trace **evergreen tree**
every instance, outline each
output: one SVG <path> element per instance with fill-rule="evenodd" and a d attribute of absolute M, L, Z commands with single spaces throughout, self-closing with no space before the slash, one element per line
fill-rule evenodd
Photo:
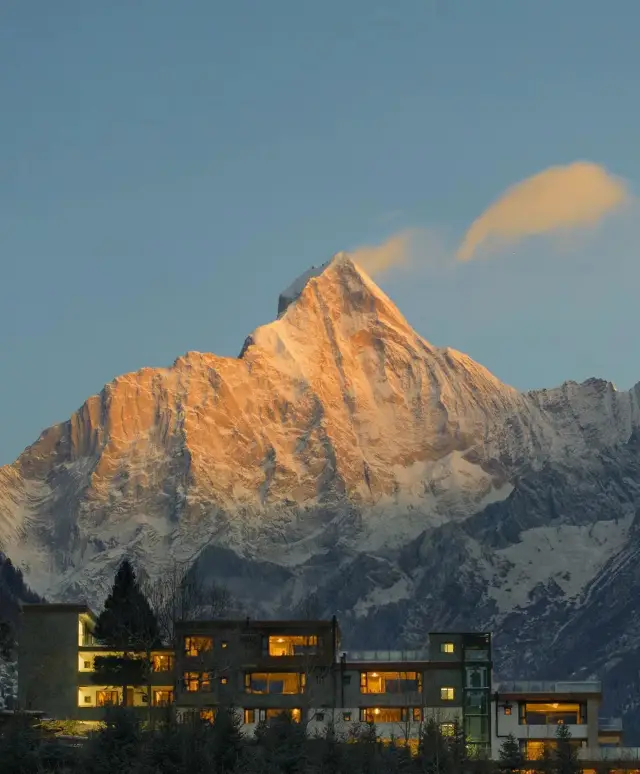
<path fill-rule="evenodd" d="M 521 771 L 524 767 L 524 756 L 520 748 L 518 741 L 513 734 L 509 734 L 501 746 L 499 752 L 499 771 L 503 774 L 513 774 L 513 772 Z"/>
<path fill-rule="evenodd" d="M 125 559 L 117 571 L 111 592 L 105 602 L 104 608 L 97 621 L 94 636 L 110 648 L 125 650 L 146 650 L 158 646 L 160 642 L 156 618 L 148 601 L 141 590 L 131 563 Z"/>
<path fill-rule="evenodd" d="M 220 707 L 216 713 L 211 734 L 211 755 L 216 771 L 220 774 L 224 774 L 235 771 L 238 767 L 244 746 L 244 740 L 241 728 L 242 722 L 240 717 L 233 707 Z"/>
<path fill-rule="evenodd" d="M 552 763 L 554 774 L 581 774 L 582 770 L 578 757 L 578 751 L 576 747 L 572 742 L 572 737 L 568 728 L 564 723 L 558 726 L 556 734 L 556 746 L 553 752 Z"/>
<path fill-rule="evenodd" d="M 260 723 L 256 730 L 256 738 L 261 754 L 260 762 L 267 772 L 275 771 L 284 774 L 301 774 L 307 770 L 307 740 L 305 730 L 300 723 L 296 723 L 288 714 L 283 712 L 283 714 L 267 723 Z"/>
<path fill-rule="evenodd" d="M 129 774 L 136 769 L 141 757 L 143 736 L 138 718 L 129 708 L 109 707 L 106 715 L 104 728 L 92 735 L 83 751 L 83 766 L 79 769 L 86 774 Z"/>
<path fill-rule="evenodd" d="M 127 705 L 127 686 L 147 684 L 148 699 L 150 692 L 149 678 L 150 668 L 150 650 L 160 644 L 157 622 L 147 599 L 140 589 L 132 565 L 128 560 L 124 560 L 117 571 L 111 593 L 106 599 L 104 608 L 97 620 L 94 635 L 96 639 L 108 647 L 123 651 L 123 656 L 95 657 L 93 679 L 96 683 L 122 686 L 123 695 L 122 704 Z M 140 658 L 140 652 L 145 653 L 144 658 Z"/>

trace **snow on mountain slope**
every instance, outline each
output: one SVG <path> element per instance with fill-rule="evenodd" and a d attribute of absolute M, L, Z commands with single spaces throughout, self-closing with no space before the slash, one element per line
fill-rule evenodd
<path fill-rule="evenodd" d="M 329 263 L 305 273 L 280 295 L 277 320 L 257 329 L 246 341 L 239 359 L 189 351 L 169 368 L 145 369 L 116 378 L 64 423 L 50 428 L 10 466 L 0 469 L 0 541 L 33 588 L 51 599 L 83 596 L 98 605 L 123 554 L 133 557 L 152 578 L 172 561 L 197 561 L 202 571 L 224 581 L 254 614 L 288 613 L 310 595 L 324 613 L 341 613 L 351 640 L 393 645 L 391 632 L 403 631 L 406 642 L 420 640 L 429 627 L 501 626 L 505 634 L 545 644 L 544 616 L 568 614 L 593 582 L 637 539 L 634 525 L 640 498 L 633 436 L 640 424 L 640 386 L 625 394 L 599 379 L 521 395 L 461 352 L 434 347 L 414 332 L 395 305 L 346 254 L 338 254 Z M 525 662 L 542 667 L 527 648 L 506 649 L 504 668 L 514 670 Z"/>

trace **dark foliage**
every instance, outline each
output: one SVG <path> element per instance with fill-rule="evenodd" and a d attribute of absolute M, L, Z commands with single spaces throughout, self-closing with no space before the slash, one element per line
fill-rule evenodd
<path fill-rule="evenodd" d="M 0 658 L 7 661 L 15 658 L 15 637 L 21 602 L 34 603 L 43 601 L 39 596 L 29 589 L 24 582 L 22 572 L 13 565 L 10 559 L 0 552 Z"/>
<path fill-rule="evenodd" d="M 111 592 L 105 601 L 105 605 L 96 623 L 95 636 L 98 640 L 109 647 L 125 650 L 146 650 L 159 646 L 160 640 L 156 618 L 147 599 L 140 588 L 133 568 L 129 560 L 124 560 L 117 571 Z"/>

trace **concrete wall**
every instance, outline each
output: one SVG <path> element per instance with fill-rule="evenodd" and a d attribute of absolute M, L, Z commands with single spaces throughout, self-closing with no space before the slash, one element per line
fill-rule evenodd
<path fill-rule="evenodd" d="M 21 615 L 18 638 L 18 700 L 20 708 L 44 711 L 47 715 L 57 718 L 73 718 L 77 712 L 78 628 L 78 612 L 66 611 L 46 612 L 41 609 L 27 609 Z"/>

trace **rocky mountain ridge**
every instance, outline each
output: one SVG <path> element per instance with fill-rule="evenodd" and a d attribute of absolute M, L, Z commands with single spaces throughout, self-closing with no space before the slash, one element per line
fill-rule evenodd
<path fill-rule="evenodd" d="M 314 607 L 318 614 L 339 614 L 350 642 L 391 646 L 400 640 L 417 645 L 429 629 L 485 627 L 497 631 L 504 675 L 624 674 L 637 655 L 633 633 L 638 610 L 626 584 L 633 582 L 639 502 L 638 445 L 640 386 L 623 393 L 601 379 L 528 393 L 517 393 L 461 352 L 434 347 L 414 332 L 394 304 L 349 257 L 341 253 L 327 264 L 306 273 L 279 297 L 277 320 L 254 331 L 237 359 L 190 352 L 166 369 L 146 369 L 119 377 L 86 402 L 68 421 L 50 428 L 11 465 L 0 469 L 0 539 L 2 548 L 22 570 L 29 585 L 49 599 L 85 597 L 98 604 L 122 555 L 130 555 L 153 577 L 171 561 L 196 562 L 203 572 L 227 584 L 254 614 L 275 615 Z M 626 677 L 613 704 L 636 717 Z"/>

